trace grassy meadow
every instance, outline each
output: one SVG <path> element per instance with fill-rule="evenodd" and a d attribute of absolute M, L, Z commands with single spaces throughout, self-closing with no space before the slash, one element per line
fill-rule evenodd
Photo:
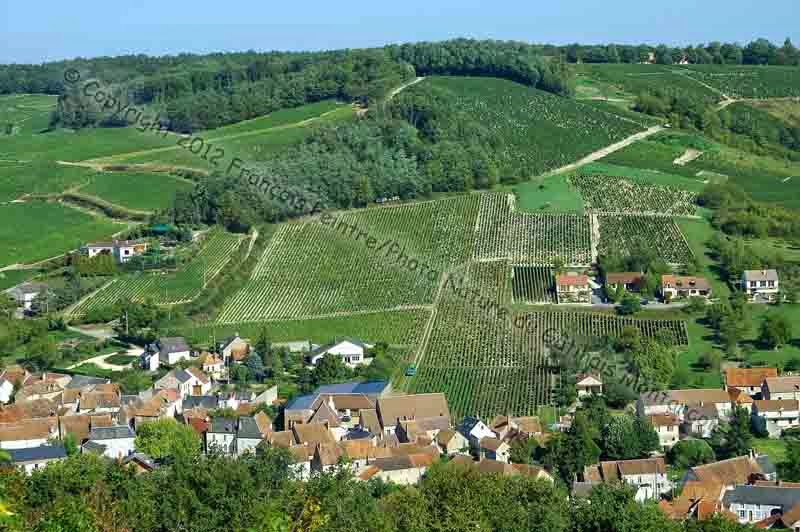
<path fill-rule="evenodd" d="M 98 197 L 114 204 L 131 209 L 143 211 L 154 211 L 166 208 L 170 205 L 176 193 L 183 191 L 189 191 L 195 186 L 191 182 L 171 176 L 165 173 L 157 173 L 104 172 L 93 174 L 90 178 L 90 182 L 77 190 L 79 193 Z"/>

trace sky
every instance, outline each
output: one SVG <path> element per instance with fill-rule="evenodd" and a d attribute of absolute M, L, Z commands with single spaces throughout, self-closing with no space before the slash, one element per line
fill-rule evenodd
<path fill-rule="evenodd" d="M 781 44 L 787 36 L 800 45 L 800 0 L 772 0 L 756 3 L 752 0 L 672 0 L 668 2 L 643 2 L 639 0 L 585 0 L 515 1 L 443 0 L 303 1 L 247 0 L 138 0 L 122 2 L 91 0 L 66 1 L 0 0 L 0 63 L 34 63 L 78 57 L 132 54 L 166 55 L 184 52 L 203 53 L 221 51 L 314 50 L 381 46 L 385 44 L 464 37 L 518 40 L 539 43 L 640 43 L 682 45 L 719 40 L 745 43 L 760 36 Z"/>

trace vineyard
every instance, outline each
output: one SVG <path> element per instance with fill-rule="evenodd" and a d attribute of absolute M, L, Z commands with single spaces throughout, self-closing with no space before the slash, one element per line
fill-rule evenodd
<path fill-rule="evenodd" d="M 470 122 L 482 125 L 499 148 L 493 154 L 501 176 L 526 179 L 573 162 L 597 149 L 614 143 L 643 129 L 639 125 L 623 119 L 613 113 L 506 80 L 492 78 L 442 77 L 428 77 L 424 82 L 403 92 L 398 99 L 411 98 L 431 90 L 447 103 L 446 113 L 454 118 L 443 126 L 457 126 L 463 116 Z M 453 130 L 446 134 L 459 134 Z"/>
<path fill-rule="evenodd" d="M 396 243 L 407 258 L 425 263 L 438 273 L 431 276 L 402 267 L 398 252 L 389 256 L 383 251 L 370 250 L 361 242 L 339 231 L 332 225 L 324 225 L 317 221 L 284 225 L 276 232 L 255 269 L 250 281 L 227 304 L 219 316 L 219 323 L 232 323 L 329 315 L 339 313 L 366 312 L 402 307 L 432 304 L 439 274 L 449 268 L 465 262 L 471 254 L 472 237 L 471 232 L 478 209 L 478 196 L 467 195 L 452 199 L 362 211 L 352 214 L 343 214 L 339 220 L 384 242 Z"/>
<path fill-rule="evenodd" d="M 109 308 L 119 301 L 128 299 L 136 301 L 151 300 L 160 305 L 173 305 L 187 302 L 195 298 L 203 289 L 227 264 L 232 254 L 242 241 L 241 236 L 215 230 L 206 239 L 201 249 L 189 262 L 186 267 L 174 273 L 146 273 L 130 274 L 112 281 L 80 302 L 69 312 L 69 317 L 81 316 L 92 310 Z"/>
<path fill-rule="evenodd" d="M 691 65 L 683 69 L 688 75 L 721 91 L 733 98 L 765 98 L 788 97 L 800 97 L 800 69 L 790 67 L 776 66 Z"/>
<path fill-rule="evenodd" d="M 474 247 L 473 258 L 477 260 L 509 259 L 515 263 L 526 264 L 549 265 L 557 258 L 563 259 L 566 264 L 584 266 L 592 262 L 590 217 L 586 215 L 568 214 L 525 214 L 514 211 L 514 196 L 502 194 L 482 194 L 480 198 L 480 208 L 476 225 L 476 238 Z"/>
<path fill-rule="evenodd" d="M 440 301 L 430 339 L 420 361 L 417 375 L 409 382 L 409 391 L 416 392 L 444 391 L 454 416 L 471 415 L 489 416 L 501 413 L 527 415 L 535 412 L 537 405 L 546 404 L 549 399 L 550 381 L 545 333 L 559 332 L 574 338 L 581 343 L 608 335 L 619 335 L 626 326 L 638 327 L 644 337 L 654 337 L 665 329 L 669 331 L 677 345 L 688 345 L 688 337 L 684 321 L 675 320 L 642 320 L 597 313 L 553 311 L 520 314 L 509 320 L 502 320 L 482 306 L 461 298 L 447 287 Z M 510 270 L 504 262 L 471 263 L 466 276 L 467 285 L 498 305 L 508 305 L 511 295 Z"/>
<path fill-rule="evenodd" d="M 691 260 L 693 256 L 691 249 L 676 223 L 671 218 L 665 217 L 626 215 L 603 215 L 598 217 L 600 232 L 600 238 L 598 249 L 600 255 L 612 252 L 618 252 L 623 254 L 630 253 L 635 246 L 642 245 L 648 248 L 653 248 L 661 259 L 670 264 L 685 264 Z"/>
<path fill-rule="evenodd" d="M 582 197 L 587 210 L 608 213 L 633 214 L 657 214 L 677 216 L 689 216 L 695 214 L 696 194 L 676 187 L 655 185 L 635 182 L 619 177 L 596 174 L 577 174 L 569 177 L 569 183 L 578 190 Z"/>
<path fill-rule="evenodd" d="M 537 303 L 555 303 L 554 271 L 551 268 L 538 266 L 514 266 L 512 272 L 512 282 L 513 298 L 514 302 Z"/>

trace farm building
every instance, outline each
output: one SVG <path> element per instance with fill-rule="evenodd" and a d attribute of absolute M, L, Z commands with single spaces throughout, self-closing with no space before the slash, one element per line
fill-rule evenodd
<path fill-rule="evenodd" d="M 692 297 L 700 297 L 709 298 L 711 295 L 711 287 L 709 283 L 705 278 L 688 276 L 662 275 L 661 292 L 663 298 L 667 301 L 683 298 Z"/>
<path fill-rule="evenodd" d="M 27 311 L 31 310 L 33 302 L 40 294 L 45 293 L 50 289 L 46 284 L 38 283 L 23 283 L 6 291 L 6 293 L 16 301 L 18 306 Z"/>
<path fill-rule="evenodd" d="M 778 297 L 779 291 L 779 277 L 777 271 L 772 268 L 767 270 L 744 270 L 741 282 L 746 295 L 752 300 L 769 301 L 773 301 Z"/>
<path fill-rule="evenodd" d="M 568 273 L 570 274 L 556 276 L 556 290 L 558 303 L 591 303 L 591 290 L 588 276 L 575 273 Z"/>
<path fill-rule="evenodd" d="M 620 287 L 627 292 L 639 292 L 644 275 L 640 272 L 623 272 L 619 273 L 607 273 L 605 282 L 608 289 L 619 290 Z"/>
<path fill-rule="evenodd" d="M 355 339 L 347 338 L 338 342 L 320 347 L 311 351 L 307 356 L 308 360 L 312 365 L 316 365 L 326 354 L 332 354 L 342 359 L 345 365 L 352 368 L 366 363 L 366 350 L 372 348 L 373 344 L 368 344 Z"/>
<path fill-rule="evenodd" d="M 127 262 L 135 256 L 145 252 L 147 248 L 147 243 L 143 241 L 123 240 L 114 240 L 115 241 L 88 243 L 85 247 L 89 257 L 92 258 L 99 255 L 104 254 L 112 255 L 118 263 L 122 264 Z"/>

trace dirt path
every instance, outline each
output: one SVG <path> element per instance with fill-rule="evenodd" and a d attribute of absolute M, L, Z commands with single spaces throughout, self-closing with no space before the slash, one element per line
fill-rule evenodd
<path fill-rule="evenodd" d="M 108 354 L 102 355 L 81 361 L 66 368 L 67 369 L 73 369 L 84 364 L 93 364 L 102 369 L 114 371 L 122 371 L 131 368 L 131 363 L 123 366 L 107 363 L 105 360 L 117 354 L 118 353 L 110 353 Z M 129 356 L 134 356 L 138 358 L 144 351 L 142 348 L 136 347 L 132 347 L 127 350 L 125 354 Z"/>
<path fill-rule="evenodd" d="M 416 77 L 415 79 L 400 86 L 392 90 L 387 97 L 387 102 L 392 99 L 404 90 L 414 85 L 419 83 L 425 79 L 425 77 Z"/>
<path fill-rule="evenodd" d="M 562 167 L 544 174 L 546 176 L 556 175 L 572 171 L 580 167 L 603 158 L 632 144 L 638 141 L 649 137 L 664 130 L 664 126 L 655 126 L 633 135 L 621 141 L 596 151 L 590 154 L 576 162 Z"/>
<path fill-rule="evenodd" d="M 255 243 L 259 236 L 259 233 L 257 229 L 254 229 L 253 234 L 252 234 L 248 245 L 248 249 L 246 255 L 243 260 L 243 262 L 248 260 L 250 256 Z"/>

